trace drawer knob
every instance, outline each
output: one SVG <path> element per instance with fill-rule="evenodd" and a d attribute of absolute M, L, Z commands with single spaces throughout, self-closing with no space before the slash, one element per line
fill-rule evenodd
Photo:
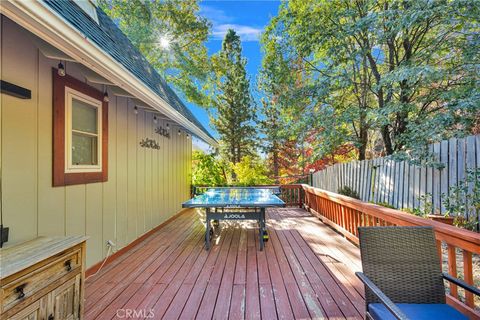
<path fill-rule="evenodd" d="M 15 290 L 14 290 L 17 295 L 17 299 L 21 299 L 25 297 L 24 288 L 25 288 L 27 284 L 25 283 L 21 285 L 20 285 L 15 288 Z"/>
<path fill-rule="evenodd" d="M 72 270 L 71 261 L 72 260 L 66 260 L 64 264 L 65 267 L 67 271 L 71 271 Z"/>

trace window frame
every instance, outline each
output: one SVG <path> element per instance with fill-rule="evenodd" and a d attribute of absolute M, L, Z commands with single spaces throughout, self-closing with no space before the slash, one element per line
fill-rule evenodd
<path fill-rule="evenodd" d="M 108 103 L 103 100 L 103 93 L 95 88 L 69 75 L 59 76 L 56 68 L 52 68 L 53 80 L 53 186 L 61 186 L 92 183 L 99 182 L 104 182 L 108 180 Z M 73 98 L 93 106 L 97 107 L 97 165 L 74 165 L 71 163 L 72 159 L 72 104 Z"/>
<path fill-rule="evenodd" d="M 65 149 L 65 173 L 86 172 L 102 172 L 102 139 L 102 101 L 85 94 L 67 86 L 66 85 L 65 90 L 66 111 L 65 116 L 65 138 L 66 142 Z M 85 135 L 96 136 L 97 138 L 97 165 L 73 165 L 73 152 L 72 148 L 73 144 L 73 135 L 74 131 L 73 126 L 73 99 L 80 101 L 92 107 L 96 108 L 97 118 L 97 134 L 89 134 L 86 132 L 79 132 Z"/>

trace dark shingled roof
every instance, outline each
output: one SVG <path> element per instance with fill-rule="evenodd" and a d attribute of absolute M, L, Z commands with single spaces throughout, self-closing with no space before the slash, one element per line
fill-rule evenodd
<path fill-rule="evenodd" d="M 73 1 L 43 0 L 46 4 L 78 30 L 121 64 L 171 106 L 204 132 L 210 137 L 214 139 L 211 135 L 186 106 L 166 82 L 157 72 L 140 52 L 117 26 L 100 8 L 96 8 L 99 24 L 95 21 L 78 6 Z"/>

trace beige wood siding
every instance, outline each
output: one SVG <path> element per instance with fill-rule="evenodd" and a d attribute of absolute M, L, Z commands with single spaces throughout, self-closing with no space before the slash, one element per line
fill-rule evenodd
<path fill-rule="evenodd" d="M 52 187 L 52 82 L 51 69 L 59 62 L 44 57 L 31 40 L 31 34 L 6 18 L 3 17 L 1 47 L 1 79 L 32 90 L 32 99 L 24 100 L 1 94 L 1 139 L 2 197 L 4 225 L 11 228 L 9 245 L 44 235 L 87 235 L 87 265 L 91 266 L 102 259 L 107 253 L 106 240 L 113 240 L 117 245 L 116 250 L 121 248 L 158 225 L 181 210 L 181 202 L 189 198 L 191 142 L 182 131 L 181 137 L 177 135 L 178 127 L 171 124 L 171 138 L 167 139 L 153 132 L 158 125 L 166 126 L 167 121 L 161 119 L 156 126 L 153 122 L 153 115 L 140 109 L 138 115 L 134 115 L 134 102 L 130 99 L 115 96 L 110 91 L 109 116 L 109 169 L 107 182 L 63 187 Z M 67 73 L 83 81 L 82 71 L 84 67 L 74 63 L 66 62 Z M 138 142 L 145 137 L 155 139 L 161 146 L 160 150 L 141 148 Z M 102 86 L 92 85 L 101 90 Z"/>

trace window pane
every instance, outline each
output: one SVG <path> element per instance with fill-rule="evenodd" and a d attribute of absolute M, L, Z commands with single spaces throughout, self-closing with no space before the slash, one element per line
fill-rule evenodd
<path fill-rule="evenodd" d="M 76 133 L 73 133 L 72 138 L 72 165 L 98 165 L 97 148 L 97 137 L 93 137 L 80 134 Z"/>
<path fill-rule="evenodd" d="M 72 126 L 73 130 L 87 132 L 97 134 L 97 108 L 77 99 L 73 98 L 72 101 Z"/>

